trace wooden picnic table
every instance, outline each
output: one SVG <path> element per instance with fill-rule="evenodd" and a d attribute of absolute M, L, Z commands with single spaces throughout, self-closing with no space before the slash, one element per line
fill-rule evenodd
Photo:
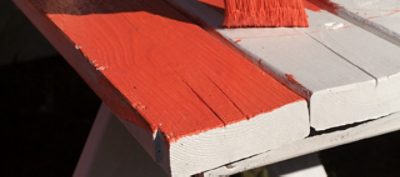
<path fill-rule="evenodd" d="M 115 174 L 122 176 L 141 171 L 141 176 L 189 176 L 199 174 L 206 176 L 229 175 L 300 156 L 400 129 L 400 119 L 397 113 L 400 109 L 400 0 L 375 1 L 363 0 L 347 1 L 335 0 L 331 2 L 314 0 L 305 0 L 310 23 L 310 28 L 267 28 L 227 29 L 221 28 L 223 0 L 152 0 L 59 1 L 41 0 L 13 0 L 17 5 L 104 102 L 78 165 L 75 176 L 107 176 Z"/>

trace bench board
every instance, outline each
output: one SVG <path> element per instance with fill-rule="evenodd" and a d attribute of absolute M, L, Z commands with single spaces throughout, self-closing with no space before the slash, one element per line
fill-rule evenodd
<path fill-rule="evenodd" d="M 236 174 L 247 170 L 264 166 L 277 163 L 282 161 L 309 154 L 323 150 L 346 144 L 369 138 L 400 130 L 400 113 L 396 113 L 384 117 L 348 127 L 343 129 L 305 138 L 305 139 L 290 143 L 279 148 L 271 150 L 243 160 L 222 166 L 221 167 L 204 172 L 203 177 L 217 177 Z"/>
<path fill-rule="evenodd" d="M 275 76 L 309 100 L 310 110 L 311 126 L 318 130 L 322 130 L 384 116 L 400 110 L 400 83 L 400 61 L 398 57 L 400 53 L 400 47 L 356 25 L 349 21 L 334 14 L 334 10 L 327 8 L 314 0 L 305 1 L 309 18 L 310 28 L 267 28 L 225 29 L 221 28 L 223 16 L 223 0 L 168 0 L 174 5 L 189 15 L 199 20 L 224 37 L 234 45 L 253 58 L 254 62 L 259 64 L 267 71 Z"/>
<path fill-rule="evenodd" d="M 209 33 L 181 14 L 163 0 L 129 0 L 85 1 L 67 0 L 63 1 L 41 0 L 15 0 L 16 4 L 77 71 L 113 112 L 123 119 L 126 127 L 136 137 L 152 158 L 162 166 L 164 170 L 173 176 L 185 176 L 194 174 L 274 148 L 286 143 L 306 137 L 309 132 L 309 118 L 305 100 L 248 60 L 244 55 L 220 38 Z M 254 143 L 265 140 L 263 144 Z"/>
<path fill-rule="evenodd" d="M 354 23 L 391 42 L 397 45 L 400 45 L 400 26 L 399 22 L 400 18 L 400 1 L 396 0 L 355 0 L 351 1 L 341 0 L 331 0 L 330 3 L 334 7 L 334 11 L 337 15 L 350 20 Z"/>

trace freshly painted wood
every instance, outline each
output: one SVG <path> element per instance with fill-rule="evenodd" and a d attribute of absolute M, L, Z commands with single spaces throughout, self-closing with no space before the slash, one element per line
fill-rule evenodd
<path fill-rule="evenodd" d="M 102 105 L 96 118 L 77 166 L 73 175 L 73 177 L 109 177 L 113 176 L 120 177 L 169 177 L 164 172 L 145 151 L 137 141 L 129 133 L 120 122 L 105 105 Z"/>
<path fill-rule="evenodd" d="M 266 152 L 249 158 L 214 169 L 204 173 L 204 176 L 209 177 L 215 177 L 234 174 L 251 169 L 272 164 L 296 157 L 316 152 L 349 143 L 373 137 L 400 130 L 400 114 L 396 113 L 374 120 L 370 121 L 342 130 L 335 131 L 306 138 Z"/>
<path fill-rule="evenodd" d="M 51 1 L 31 0 L 35 7 L 46 12 L 48 18 L 57 25 L 90 61 L 95 68 L 105 76 L 144 118 L 154 132 L 158 129 L 166 133 L 167 139 L 174 140 L 186 135 L 222 126 L 231 123 L 247 119 L 263 112 L 268 112 L 286 104 L 298 101 L 300 97 L 292 93 L 286 88 L 246 60 L 242 55 L 206 32 L 175 11 L 162 1 L 146 2 L 140 0 L 134 1 L 117 1 L 101 4 L 77 3 L 73 1 L 57 2 Z M 107 42 L 100 42 L 96 39 L 102 39 Z M 163 117 L 170 117 L 170 122 Z M 150 13 L 160 13 L 155 15 Z"/>
<path fill-rule="evenodd" d="M 328 176 L 319 158 L 318 153 L 312 153 L 314 154 L 310 154 L 292 159 L 291 159 L 274 164 L 268 166 L 268 177 L 328 177 Z"/>
<path fill-rule="evenodd" d="M 400 48 L 393 44 L 351 23 L 323 10 L 316 6 L 313 1 L 306 3 L 308 9 L 309 23 L 310 27 L 305 29 L 287 28 L 220 29 L 223 16 L 219 10 L 222 6 L 211 6 L 223 0 L 209 0 L 200 2 L 193 0 L 168 0 L 184 11 L 201 20 L 250 56 L 267 71 L 274 74 L 294 90 L 308 98 L 310 106 L 311 125 L 318 130 L 327 129 L 338 126 L 380 117 L 400 110 L 400 100 L 399 85 L 400 61 L 397 57 L 400 53 Z"/>
<path fill-rule="evenodd" d="M 394 43 L 395 44 L 400 45 L 400 26 L 399 22 L 400 18 L 400 1 L 396 0 L 354 0 L 350 1 L 346 0 L 332 0 L 330 1 L 335 7 L 335 13 L 339 16 L 343 18 L 348 19 L 354 23 L 365 29 L 370 31 L 383 38 Z"/>
<path fill-rule="evenodd" d="M 110 108 L 117 115 L 123 119 L 123 123 L 156 162 L 160 164 L 164 170 L 173 176 L 185 176 L 194 174 L 254 155 L 304 137 L 309 134 L 309 120 L 306 101 L 252 63 L 242 54 L 230 45 L 226 45 L 224 40 L 207 32 L 182 15 L 162 0 L 147 1 L 143 0 L 124 0 L 95 2 L 70 0 L 64 1 L 36 0 L 14 0 L 17 4 L 31 20 L 52 43 Z M 267 143 L 258 145 L 262 139 Z"/>

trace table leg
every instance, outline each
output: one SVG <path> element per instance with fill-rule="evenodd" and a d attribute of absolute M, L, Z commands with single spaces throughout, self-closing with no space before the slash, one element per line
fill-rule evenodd
<path fill-rule="evenodd" d="M 122 124 L 110 111 L 103 103 L 96 118 L 77 166 L 74 173 L 73 177 L 167 177 L 163 170 L 159 167 L 129 133 Z"/>

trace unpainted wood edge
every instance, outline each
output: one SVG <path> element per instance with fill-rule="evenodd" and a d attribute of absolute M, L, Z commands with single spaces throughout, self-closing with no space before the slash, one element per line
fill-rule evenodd
<path fill-rule="evenodd" d="M 392 132 L 400 130 L 400 113 L 395 113 L 390 115 L 374 120 L 343 130 L 336 131 L 306 138 L 269 151 L 240 161 L 225 165 L 203 173 L 203 177 L 214 177 L 227 175 L 231 175 L 245 171 L 249 169 L 260 167 L 279 162 L 289 159 L 312 153 L 331 148 L 357 141 L 370 138 Z"/>

